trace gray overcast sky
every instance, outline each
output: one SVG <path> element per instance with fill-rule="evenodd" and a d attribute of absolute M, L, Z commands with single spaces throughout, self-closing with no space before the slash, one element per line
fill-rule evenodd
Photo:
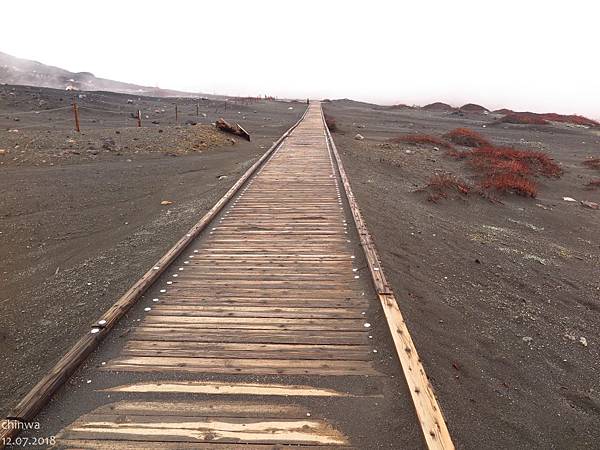
<path fill-rule="evenodd" d="M 511 0 L 495 1 L 391 1 L 311 0 L 293 1 L 214 1 L 61 1 L 1 0 L 0 51 L 75 71 L 90 71 L 102 77 L 168 88 L 234 95 L 267 94 L 292 97 L 351 98 L 382 103 L 424 104 L 439 99 L 456 105 L 472 101 L 492 108 L 579 113 L 600 119 L 600 63 L 598 59 L 600 3 L 596 1 Z"/>

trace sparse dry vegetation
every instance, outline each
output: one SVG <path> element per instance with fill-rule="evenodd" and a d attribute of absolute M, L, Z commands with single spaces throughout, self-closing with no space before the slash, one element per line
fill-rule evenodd
<path fill-rule="evenodd" d="M 600 189 L 600 179 L 596 179 L 591 181 L 586 184 L 586 189 L 589 190 Z"/>
<path fill-rule="evenodd" d="M 465 128 L 457 128 L 444 135 L 444 137 L 454 144 L 469 147 L 479 147 L 489 145 L 491 145 L 490 142 L 478 133 L 472 130 Z"/>
<path fill-rule="evenodd" d="M 569 123 L 579 125 L 583 125 L 593 127 L 600 125 L 598 122 L 580 115 L 565 115 L 553 113 L 545 113 L 539 115 L 545 119 L 545 120 L 564 123 Z"/>
<path fill-rule="evenodd" d="M 428 181 L 426 185 L 417 191 L 428 192 L 427 200 L 436 203 L 443 198 L 448 198 L 448 194 L 452 192 L 462 195 L 467 195 L 472 191 L 472 186 L 466 181 L 448 173 L 441 174 L 434 174 Z"/>
<path fill-rule="evenodd" d="M 448 152 L 448 155 L 457 159 L 468 159 L 469 165 L 479 179 L 478 186 L 483 191 L 493 191 L 502 193 L 511 192 L 523 196 L 533 198 L 537 196 L 537 184 L 533 178 L 539 176 L 554 178 L 560 177 L 563 171 L 547 154 L 537 151 L 520 150 L 508 147 L 496 147 L 492 145 L 486 145 L 469 151 L 461 152 Z"/>
<path fill-rule="evenodd" d="M 562 170 L 558 164 L 544 152 L 514 149 L 510 147 L 504 147 L 487 146 L 479 148 L 473 149 L 471 153 L 472 166 L 477 170 L 490 173 L 509 173 L 524 176 L 528 175 L 550 177 L 558 177 L 562 174 Z"/>
<path fill-rule="evenodd" d="M 334 117 L 331 116 L 325 113 L 324 116 L 326 124 L 329 129 L 331 133 L 338 131 L 337 123 Z"/>
<path fill-rule="evenodd" d="M 403 135 L 390 139 L 389 142 L 399 144 L 404 143 L 416 145 L 432 145 L 448 149 L 452 149 L 452 145 L 445 141 L 437 137 L 424 134 L 411 133 Z"/>
<path fill-rule="evenodd" d="M 597 158 L 590 158 L 584 161 L 583 164 L 589 168 L 597 170 L 600 170 L 600 158 L 596 157 Z"/>
<path fill-rule="evenodd" d="M 517 124 L 528 125 L 546 125 L 550 123 L 543 118 L 533 113 L 526 113 L 514 112 L 506 115 L 498 120 L 498 122 L 503 123 Z"/>
<path fill-rule="evenodd" d="M 550 122 L 568 123 L 571 124 L 593 127 L 600 126 L 598 122 L 580 115 L 565 115 L 554 113 L 512 112 L 511 112 L 500 118 L 498 122 L 505 123 L 535 125 L 544 125 Z"/>
<path fill-rule="evenodd" d="M 536 198 L 537 194 L 537 186 L 534 181 L 526 177 L 516 174 L 508 172 L 495 174 L 487 174 L 481 183 L 481 188 L 489 190 L 494 190 L 498 192 L 511 192 L 526 197 Z"/>

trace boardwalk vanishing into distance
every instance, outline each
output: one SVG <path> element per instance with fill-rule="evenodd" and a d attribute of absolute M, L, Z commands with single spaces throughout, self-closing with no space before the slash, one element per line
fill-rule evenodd
<path fill-rule="evenodd" d="M 325 127 L 319 102 L 313 102 L 297 127 L 285 138 L 213 220 L 166 269 L 90 357 L 38 416 L 44 430 L 56 433 L 56 448 L 125 449 L 165 448 L 170 449 L 214 448 L 223 449 L 311 448 L 453 448 L 442 417 L 390 291 L 378 288 L 379 265 L 364 245 L 369 234 L 355 224 L 357 207 L 352 196 L 346 197 L 348 185 Z"/>

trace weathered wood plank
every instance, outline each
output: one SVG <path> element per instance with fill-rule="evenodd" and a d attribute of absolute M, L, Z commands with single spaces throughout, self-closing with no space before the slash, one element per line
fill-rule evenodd
<path fill-rule="evenodd" d="M 368 375 L 372 376 L 381 375 L 373 367 L 369 361 L 351 360 L 305 360 L 249 359 L 201 358 L 179 357 L 169 357 L 122 356 L 109 361 L 102 370 L 157 372 L 183 372 L 206 373 L 263 375 L 275 374 L 286 375 L 330 375 L 361 376 Z"/>
<path fill-rule="evenodd" d="M 334 344 L 345 345 L 368 344 L 367 332 L 329 331 L 314 331 L 282 330 L 275 331 L 269 330 L 244 330 L 243 335 L 238 330 L 206 328 L 202 329 L 167 328 L 142 326 L 135 330 L 131 337 L 136 340 L 169 341 L 214 342 L 281 343 L 316 344 Z"/>
<path fill-rule="evenodd" d="M 309 359 L 332 360 L 370 360 L 372 354 L 367 346 L 347 346 L 288 344 L 263 344 L 235 343 L 201 344 L 185 342 L 139 341 L 130 341 L 122 351 L 122 355 L 129 356 L 167 356 L 172 357 L 176 356 L 206 358 L 224 358 L 228 359 L 247 358 L 272 359 Z"/>
<path fill-rule="evenodd" d="M 162 381 L 160 382 L 142 382 L 114 387 L 104 390 L 110 392 L 151 393 L 165 394 L 170 393 L 201 394 L 222 395 L 276 396 L 323 397 L 352 397 L 351 393 L 307 385 L 263 383 L 204 381 Z M 249 414 L 258 414 L 262 417 L 268 417 L 269 414 L 279 418 L 284 417 L 306 417 L 307 410 L 296 405 L 288 405 L 270 404 L 264 401 L 257 404 L 261 408 L 252 407 L 252 403 L 244 402 L 241 409 L 240 404 L 235 404 L 235 413 L 225 411 L 221 412 L 224 407 L 228 407 L 229 403 L 221 401 L 209 403 L 209 411 L 200 411 L 200 415 L 234 415 L 238 417 L 249 417 Z M 166 415 L 169 410 L 165 411 L 164 402 L 126 402 L 125 407 L 121 407 L 117 410 L 110 404 L 115 413 L 124 414 L 132 413 L 137 414 L 149 414 L 148 409 L 156 409 Z M 194 401 L 193 404 L 195 413 L 202 402 Z M 174 414 L 180 414 L 182 407 L 177 407 Z M 259 408 L 267 409 L 267 413 Z M 185 415 L 192 415 L 188 411 Z M 187 408 L 186 403 L 182 408 Z"/>

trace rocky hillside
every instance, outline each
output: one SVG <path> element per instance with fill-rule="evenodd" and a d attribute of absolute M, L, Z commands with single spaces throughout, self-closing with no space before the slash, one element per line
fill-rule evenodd
<path fill-rule="evenodd" d="M 26 85 L 59 89 L 94 91 L 109 91 L 121 93 L 152 96 L 157 97 L 186 96 L 186 97 L 198 95 L 190 93 L 138 85 L 99 78 L 88 72 L 73 72 L 60 68 L 43 64 L 39 62 L 19 58 L 0 52 L 0 83 L 16 85 Z"/>

